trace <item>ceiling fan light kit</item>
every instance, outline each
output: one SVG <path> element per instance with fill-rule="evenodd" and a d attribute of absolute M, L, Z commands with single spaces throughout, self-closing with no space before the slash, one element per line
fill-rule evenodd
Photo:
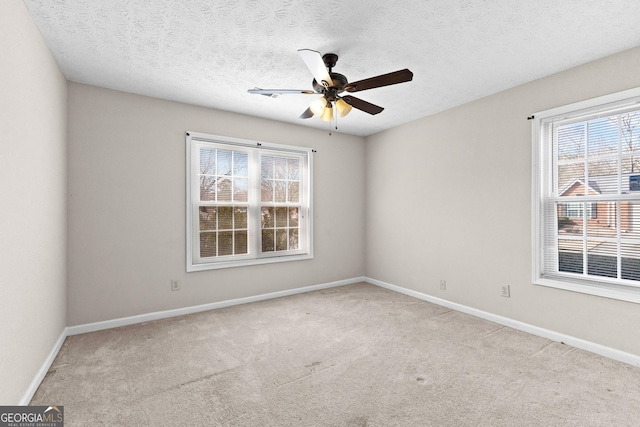
<path fill-rule="evenodd" d="M 372 115 L 382 112 L 384 108 L 350 95 L 343 96 L 339 95 L 345 91 L 350 93 L 411 81 L 414 73 L 407 69 L 397 71 L 350 83 L 344 75 L 332 71 L 338 59 L 338 55 L 331 53 L 323 55 L 316 51 L 308 49 L 302 49 L 297 51 L 314 77 L 312 83 L 313 91 L 307 90 L 283 89 L 263 89 L 257 88 L 248 90 L 249 93 L 273 97 L 284 94 L 319 94 L 323 96 L 312 101 L 307 109 L 298 118 L 305 119 L 318 115 L 324 121 L 330 122 L 334 116 L 334 110 L 340 118 L 348 115 L 353 107 Z"/>
<path fill-rule="evenodd" d="M 316 99 L 310 103 L 309 108 L 315 115 L 321 115 L 327 105 L 327 101 L 325 97 L 321 97 Z"/>
<path fill-rule="evenodd" d="M 335 103 L 338 115 L 342 118 L 349 114 L 352 109 L 352 106 L 350 105 L 345 101 L 341 98 L 340 97 Z"/>
<path fill-rule="evenodd" d="M 329 122 L 333 119 L 333 109 L 330 103 L 324 109 L 320 117 L 322 121 Z"/>

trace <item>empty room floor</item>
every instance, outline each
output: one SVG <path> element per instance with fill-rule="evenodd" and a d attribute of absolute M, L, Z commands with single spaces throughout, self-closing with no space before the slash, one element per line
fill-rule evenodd
<path fill-rule="evenodd" d="M 64 405 L 66 426 L 420 426 L 631 426 L 640 423 L 640 368 L 618 362 L 369 284 L 362 283 L 68 337 L 32 401 L 31 405 Z"/>

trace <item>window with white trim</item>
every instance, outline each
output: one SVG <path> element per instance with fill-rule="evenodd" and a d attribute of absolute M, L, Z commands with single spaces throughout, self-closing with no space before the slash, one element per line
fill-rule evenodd
<path fill-rule="evenodd" d="M 538 113 L 533 116 L 533 263 L 534 283 L 640 303 L 640 88 Z"/>
<path fill-rule="evenodd" d="M 192 271 L 312 258 L 311 189 L 312 165 L 312 149 L 280 145 L 188 132 L 186 137 L 187 153 L 187 271 Z"/>

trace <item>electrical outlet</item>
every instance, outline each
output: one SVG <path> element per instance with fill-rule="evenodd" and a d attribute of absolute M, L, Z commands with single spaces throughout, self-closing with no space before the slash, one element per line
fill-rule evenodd
<path fill-rule="evenodd" d="M 446 280 L 440 280 L 440 289 L 442 290 L 446 290 Z"/>
<path fill-rule="evenodd" d="M 171 290 L 173 291 L 177 291 L 181 289 L 181 285 L 179 280 L 171 280 Z"/>
<path fill-rule="evenodd" d="M 509 298 L 510 296 L 510 285 L 502 285 L 501 288 L 501 296 L 504 297 Z"/>

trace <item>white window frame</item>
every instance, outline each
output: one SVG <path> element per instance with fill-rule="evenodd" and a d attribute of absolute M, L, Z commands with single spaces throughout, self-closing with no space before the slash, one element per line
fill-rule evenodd
<path fill-rule="evenodd" d="M 545 198 L 550 197 L 551 187 L 550 179 L 545 174 L 545 170 L 551 170 L 550 165 L 554 155 L 549 147 L 550 142 L 544 140 L 551 135 L 545 135 L 544 126 L 552 120 L 573 120 L 578 121 L 582 118 L 604 117 L 634 106 L 640 107 L 640 88 L 636 88 L 535 113 L 532 118 L 532 258 L 532 280 L 534 284 L 631 302 L 640 303 L 640 283 L 633 285 L 622 280 L 601 278 L 584 275 L 579 278 L 559 273 L 551 274 L 544 272 L 544 233 L 545 227 L 543 223 Z M 640 193 L 616 196 L 616 200 L 629 201 L 640 201 Z M 553 226 L 557 230 L 557 220 Z M 572 198 L 567 198 L 566 202 L 570 202 Z"/>
<path fill-rule="evenodd" d="M 312 148 L 276 144 L 187 131 L 186 137 L 186 268 L 189 272 L 291 261 L 313 259 L 313 227 L 312 200 L 313 152 Z M 247 254 L 200 258 L 199 219 L 199 207 L 205 203 L 200 201 L 200 178 L 199 149 L 206 146 L 217 147 L 223 146 L 227 149 L 243 152 L 249 154 L 249 202 L 239 203 L 248 207 L 249 248 Z M 261 241 L 261 205 L 259 185 L 261 179 L 260 162 L 261 155 L 298 157 L 304 166 L 300 177 L 300 211 L 299 250 L 262 252 Z M 252 187 L 251 180 L 258 184 Z"/>

